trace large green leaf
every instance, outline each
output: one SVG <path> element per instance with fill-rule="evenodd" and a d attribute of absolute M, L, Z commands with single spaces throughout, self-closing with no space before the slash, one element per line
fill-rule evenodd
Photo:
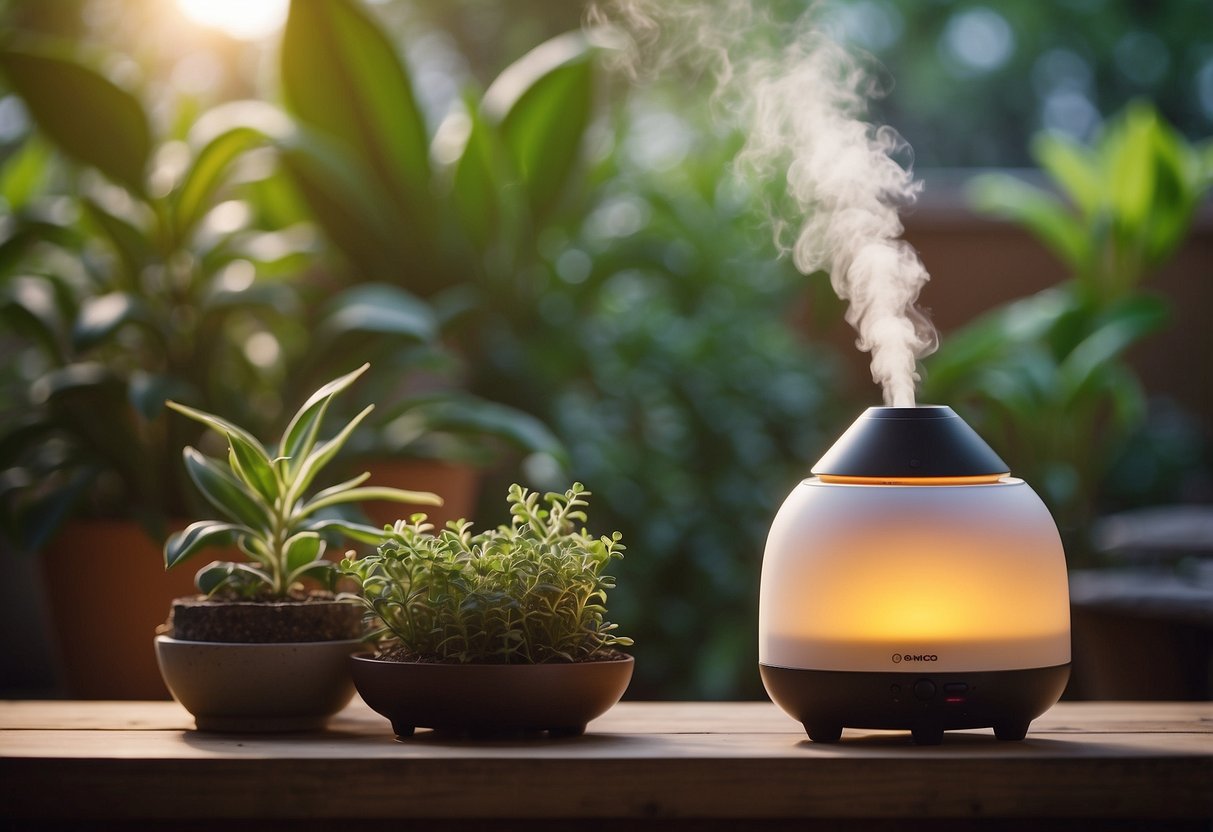
<path fill-rule="evenodd" d="M 186 380 L 174 374 L 149 372 L 141 370 L 131 371 L 128 381 L 128 399 L 132 407 L 147 421 L 152 421 L 162 414 L 167 401 L 174 396 L 179 397 L 188 397 L 196 393 Z"/>
<path fill-rule="evenodd" d="M 204 548 L 215 546 L 230 546 L 237 533 L 251 534 L 251 530 L 242 525 L 220 521 L 206 520 L 193 523 L 185 529 L 170 535 L 164 546 L 164 556 L 166 568 L 170 568 Z"/>
<path fill-rule="evenodd" d="M 240 481 L 224 467 L 192 448 L 187 446 L 183 451 L 187 472 L 203 496 L 216 508 L 233 520 L 256 530 L 269 527 L 269 509 L 253 496 Z"/>
<path fill-rule="evenodd" d="M 368 168 L 389 183 L 407 217 L 418 229 L 400 229 L 403 234 L 429 227 L 430 178 L 427 134 L 406 70 L 383 30 L 358 3 L 348 0 L 293 0 L 282 41 L 281 56 L 282 89 L 288 107 L 298 118 L 344 143 Z"/>
<path fill-rule="evenodd" d="M 1098 211 L 1103 198 L 1105 184 L 1090 151 L 1068 138 L 1054 133 L 1044 133 L 1033 142 L 1032 151 L 1034 156 L 1041 165 L 1061 186 L 1064 192 L 1087 217 L 1093 217 Z"/>
<path fill-rule="evenodd" d="M 291 198 L 301 197 L 310 210 L 310 216 L 320 225 L 337 248 L 366 275 L 392 275 L 408 251 L 399 234 L 399 216 L 382 181 L 336 140 L 321 130 L 295 120 L 282 110 L 266 102 L 246 100 L 227 103 L 206 111 L 191 130 L 190 143 L 196 146 L 205 147 L 221 140 L 227 134 L 248 130 L 261 134 L 279 150 L 281 164 L 287 174 L 280 182 L 289 186 Z M 230 151 L 235 148 L 223 143 L 223 150 Z"/>
<path fill-rule="evenodd" d="M 121 472 L 136 491 L 136 499 L 154 501 L 164 496 L 156 491 L 156 471 L 151 468 L 141 454 L 132 450 L 146 447 L 146 440 L 137 429 L 127 395 L 125 382 L 112 367 L 94 362 L 80 362 L 47 372 L 31 386 L 31 397 L 35 403 L 45 403 L 62 429 L 87 450 L 90 456 Z"/>
<path fill-rule="evenodd" d="M 1113 174 L 1108 184 L 1112 207 L 1119 225 L 1125 229 L 1133 229 L 1144 221 L 1151 207 L 1155 170 L 1152 157 L 1155 136 L 1159 128 L 1157 116 L 1151 108 L 1143 105 L 1134 105 L 1127 109 L 1120 122 L 1104 144 L 1105 170 Z"/>
<path fill-rule="evenodd" d="M 1074 270 L 1081 270 L 1090 257 L 1090 242 L 1087 229 L 1053 196 L 1011 176 L 998 174 L 986 174 L 974 178 L 968 185 L 969 197 L 979 210 L 1016 221 L 1026 226 L 1065 263 Z"/>
<path fill-rule="evenodd" d="M 561 193 L 581 151 L 582 140 L 592 112 L 593 76 L 592 48 L 583 33 L 571 31 L 537 47 L 504 71 L 486 91 L 483 103 L 485 115 L 499 126 L 503 140 L 524 182 L 532 209 L 539 214 L 550 208 Z"/>
<path fill-rule="evenodd" d="M 284 433 L 278 453 L 287 460 L 287 470 L 295 473 L 304 465 L 316 442 L 320 425 L 329 403 L 334 396 L 348 387 L 369 368 L 369 364 L 364 364 L 355 370 L 323 385 L 309 397 L 292 418 Z M 301 496 L 301 491 L 296 497 Z"/>
<path fill-rule="evenodd" d="M 104 239 L 108 241 L 124 267 L 126 276 L 125 287 L 133 288 L 147 261 L 151 251 L 151 244 L 145 235 L 131 223 L 108 212 L 92 199 L 84 198 L 82 202 L 85 214 Z"/>
<path fill-rule="evenodd" d="M 494 130 L 476 108 L 469 108 L 471 126 L 466 142 L 455 169 L 452 194 L 455 209 L 466 234 L 473 244 L 483 251 L 496 238 L 501 224 L 503 207 L 502 202 L 504 151 Z"/>
<path fill-rule="evenodd" d="M 401 251 L 401 235 L 389 233 L 389 221 L 398 217 L 379 184 L 368 178 L 363 171 L 344 160 L 337 164 L 332 156 L 322 155 L 302 149 L 293 149 L 282 153 L 282 164 L 294 189 L 306 204 L 311 216 L 346 260 L 365 276 L 376 277 L 395 274 L 409 255 L 407 251 Z M 355 183 L 367 183 L 365 188 Z"/>
<path fill-rule="evenodd" d="M 80 162 L 95 167 L 112 179 L 139 194 L 144 193 L 144 177 L 152 142 L 147 116 L 137 99 L 99 74 L 76 62 L 47 53 L 8 48 L 0 51 L 0 67 L 12 87 L 24 101 L 28 110 L 40 129 L 63 152 Z"/>
<path fill-rule="evenodd" d="M 60 364 L 65 360 L 63 323 L 55 299 L 55 290 L 49 277 L 22 276 L 9 283 L 0 297 L 0 313 L 14 330 L 38 343 L 55 364 Z"/>
<path fill-rule="evenodd" d="M 427 433 L 440 431 L 470 436 L 493 437 L 503 440 L 521 451 L 546 453 L 564 459 L 565 451 L 560 441 L 542 421 L 532 415 L 508 406 L 466 394 L 444 394 L 403 402 L 399 409 L 404 417 L 413 421 L 418 429 Z"/>
<path fill-rule="evenodd" d="M 344 291 L 327 304 L 317 335 L 334 340 L 346 334 L 366 335 L 375 334 L 389 335 L 419 341 L 431 341 L 437 336 L 438 325 L 432 310 L 427 303 L 401 288 L 393 285 L 372 283 L 359 285 Z"/>
<path fill-rule="evenodd" d="M 6 202 L 11 212 L 20 212 L 37 196 L 41 194 L 51 166 L 51 154 L 49 145 L 35 136 L 25 141 L 20 148 L 5 161 L 0 173 L 0 195 Z"/>
<path fill-rule="evenodd" d="M 217 135 L 199 150 L 173 197 L 174 227 L 178 240 L 184 240 L 210 207 L 211 197 L 222 184 L 229 171 L 233 161 L 249 150 L 265 143 L 266 135 L 252 126 L 239 126 Z"/>
<path fill-rule="evenodd" d="M 142 299 L 124 292 L 113 292 L 89 298 L 83 303 L 73 329 L 72 338 L 75 349 L 82 351 L 92 348 L 112 338 L 118 330 L 129 324 L 142 324 L 150 327 L 147 309 Z"/>
<path fill-rule="evenodd" d="M 1132 345 L 1164 324 L 1169 314 L 1167 303 L 1158 297 L 1144 294 L 1128 297 L 1107 312 L 1103 323 L 1069 354 L 1058 370 L 1060 383 L 1071 401 L 1077 398 L 1092 386 L 1092 381 L 1101 368 L 1110 364 L 1118 358 Z"/>

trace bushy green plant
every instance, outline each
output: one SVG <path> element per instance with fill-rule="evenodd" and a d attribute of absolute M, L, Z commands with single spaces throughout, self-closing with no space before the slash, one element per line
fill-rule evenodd
<path fill-rule="evenodd" d="M 335 565 L 323 557 L 327 544 L 321 534 L 332 531 L 355 539 L 377 542 L 382 535 L 373 528 L 342 519 L 318 516 L 325 508 L 368 500 L 387 500 L 427 505 L 442 504 L 435 494 L 361 485 L 370 477 L 368 472 L 305 497 L 320 471 L 330 462 L 374 406 L 367 407 L 330 439 L 320 441 L 320 428 L 332 399 L 366 371 L 369 365 L 365 365 L 324 385 L 307 400 L 288 424 L 274 455 L 248 432 L 216 416 L 169 401 L 169 407 L 219 432 L 230 443 L 227 461 L 209 458 L 190 446 L 183 449 L 186 469 L 200 492 L 227 519 L 198 521 L 168 539 L 164 548 L 166 568 L 172 568 L 207 546 L 236 544 L 250 562 L 214 562 L 198 571 L 198 588 L 209 596 L 221 591 L 241 597 L 286 598 L 304 577 L 331 584 Z"/>
<path fill-rule="evenodd" d="M 1063 261 L 1073 274 L 1067 282 L 993 311 L 945 339 L 939 352 L 928 360 L 924 399 L 951 402 L 983 434 L 1020 474 L 1037 486 L 1064 530 L 1072 530 L 1081 551 L 1081 532 L 1093 513 L 1100 484 L 1130 436 L 1145 420 L 1147 402 L 1141 383 L 1124 358 L 1129 348 L 1167 323 L 1169 311 L 1167 300 L 1142 288 L 1143 282 L 1166 262 L 1184 240 L 1196 206 L 1213 181 L 1212 144 L 1191 145 L 1146 105 L 1131 105 L 1090 148 L 1053 135 L 1040 136 L 1032 150 L 1061 195 L 1037 188 L 1007 175 L 988 175 L 973 182 L 973 197 L 979 208 L 1023 224 Z"/>
<path fill-rule="evenodd" d="M 614 580 L 603 571 L 612 560 L 623 557 L 620 533 L 594 538 L 584 527 L 589 493 L 577 482 L 565 492 L 541 495 L 513 484 L 508 493 L 511 524 L 473 534 L 468 520 L 453 522 L 437 534 L 422 514 L 396 523 L 375 554 L 341 561 L 341 571 L 357 580 L 368 612 L 386 646 L 397 645 L 417 659 L 447 662 L 509 664 L 582 661 L 610 648 L 630 645 L 632 640 L 612 634 L 617 625 L 605 621 L 607 590 L 614 588 Z"/>

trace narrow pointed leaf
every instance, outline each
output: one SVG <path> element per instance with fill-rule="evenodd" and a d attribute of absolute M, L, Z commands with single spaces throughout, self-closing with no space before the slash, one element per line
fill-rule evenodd
<path fill-rule="evenodd" d="M 319 559 L 300 565 L 288 573 L 287 580 L 288 584 L 307 578 L 319 581 L 327 588 L 331 586 L 335 568 L 334 562 L 324 559 Z"/>
<path fill-rule="evenodd" d="M 242 563 L 214 562 L 200 569 L 195 578 L 195 582 L 200 591 L 209 596 L 225 586 L 237 584 L 258 583 L 273 587 L 273 580 L 270 574 L 250 564 Z"/>
<path fill-rule="evenodd" d="M 322 508 L 340 504 L 358 502 L 369 500 L 380 500 L 421 505 L 442 506 L 443 500 L 438 495 L 428 492 L 412 491 L 387 487 L 367 487 L 347 490 L 322 496 L 318 494 L 316 498 L 306 504 L 300 512 L 300 516 L 307 516 Z"/>
<path fill-rule="evenodd" d="M 170 535 L 164 547 L 165 568 L 170 568 L 189 557 L 196 552 L 206 547 L 231 545 L 236 534 L 252 532 L 247 527 L 237 524 L 218 521 L 207 520 L 193 523 L 185 529 Z"/>
<path fill-rule="evenodd" d="M 311 395 L 294 416 L 286 429 L 278 452 L 288 459 L 288 467 L 292 472 L 298 471 L 314 447 L 323 416 L 332 397 L 348 387 L 370 367 L 364 363 L 361 367 L 324 385 Z"/>
<path fill-rule="evenodd" d="M 216 508 L 235 521 L 255 529 L 266 528 L 269 522 L 268 510 L 250 495 L 235 476 L 223 467 L 191 447 L 186 447 L 183 452 L 188 474 L 204 497 Z"/>
<path fill-rule="evenodd" d="M 363 473 L 344 482 L 329 487 L 318 492 L 313 499 L 322 499 L 357 487 L 370 478 L 370 472 L 363 472 Z"/>
<path fill-rule="evenodd" d="M 166 405 L 179 413 L 205 425 L 230 440 L 238 440 L 243 444 L 250 446 L 257 455 L 264 459 L 267 463 L 271 462 L 269 455 L 263 445 L 250 433 L 219 416 L 201 411 L 174 401 L 167 401 Z"/>
<path fill-rule="evenodd" d="M 352 540 L 377 545 L 385 541 L 386 535 L 384 529 L 337 518 L 325 518 L 309 521 L 306 525 L 307 529 L 318 532 L 337 532 Z"/>
<path fill-rule="evenodd" d="M 302 497 L 320 470 L 329 463 L 357 427 L 374 408 L 374 405 L 369 405 L 356 416 L 333 438 L 315 447 L 303 460 L 301 465 L 294 471 L 294 475 L 290 482 L 287 494 L 287 504 L 292 505 Z"/>

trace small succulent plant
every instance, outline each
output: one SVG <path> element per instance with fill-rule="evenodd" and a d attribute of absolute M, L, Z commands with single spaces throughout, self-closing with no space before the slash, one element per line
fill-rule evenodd
<path fill-rule="evenodd" d="M 614 588 L 614 580 L 603 571 L 612 560 L 623 557 L 619 533 L 595 538 L 584 529 L 588 492 L 577 482 L 567 491 L 543 496 L 513 484 L 508 493 L 511 524 L 473 534 L 468 520 L 453 521 L 436 534 L 422 513 L 393 525 L 375 554 L 341 561 L 340 570 L 360 583 L 363 602 L 383 654 L 398 650 L 406 657 L 424 661 L 509 664 L 581 661 L 597 657 L 612 647 L 630 645 L 632 640 L 612 634 L 617 626 L 605 620 L 606 591 Z"/>
<path fill-rule="evenodd" d="M 325 508 L 367 500 L 386 500 L 425 505 L 441 505 L 441 498 L 431 493 L 362 485 L 370 476 L 368 472 L 305 497 L 320 471 L 327 465 L 374 406 L 365 408 L 330 439 L 320 440 L 321 424 L 332 399 L 365 372 L 369 364 L 324 385 L 309 397 L 288 424 L 274 455 L 249 433 L 217 416 L 168 401 L 170 408 L 215 430 L 229 441 L 228 460 L 211 459 L 189 446 L 183 452 L 187 472 L 199 491 L 227 519 L 198 521 L 169 537 L 164 548 L 166 567 L 171 568 L 206 547 L 236 544 L 248 558 L 247 562 L 213 562 L 197 572 L 197 587 L 208 596 L 223 591 L 243 598 L 287 598 L 305 577 L 330 585 L 336 574 L 335 565 L 323 557 L 327 546 L 322 534 L 330 533 L 375 544 L 383 540 L 384 531 L 338 518 L 317 516 Z"/>

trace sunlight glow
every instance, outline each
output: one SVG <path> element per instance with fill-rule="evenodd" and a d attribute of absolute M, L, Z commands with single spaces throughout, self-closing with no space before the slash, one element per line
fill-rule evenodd
<path fill-rule="evenodd" d="M 288 8 L 288 0 L 177 0 L 178 6 L 189 19 L 199 24 L 218 29 L 233 37 L 248 40 L 254 40 L 268 36 L 280 28 L 285 20 Z"/>

